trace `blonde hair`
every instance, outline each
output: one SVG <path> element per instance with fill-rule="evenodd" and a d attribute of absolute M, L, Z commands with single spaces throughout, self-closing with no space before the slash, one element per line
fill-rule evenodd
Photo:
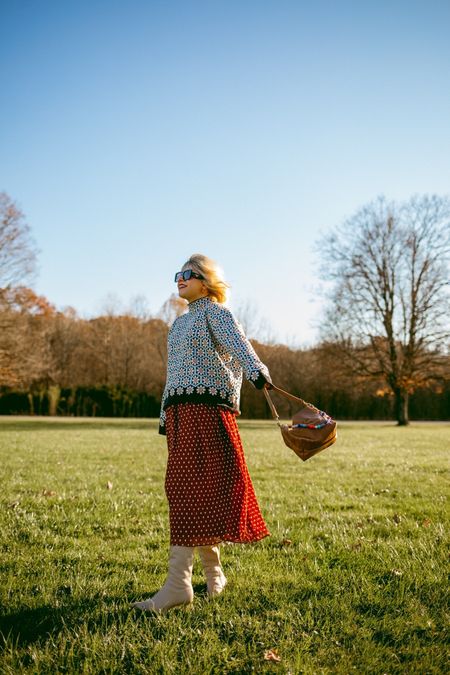
<path fill-rule="evenodd" d="M 207 289 L 209 298 L 214 301 L 223 304 L 227 301 L 228 294 L 227 290 L 231 287 L 223 278 L 223 272 L 219 265 L 212 259 L 202 254 L 193 254 L 182 267 L 182 270 L 190 269 L 204 277 L 203 282 Z"/>

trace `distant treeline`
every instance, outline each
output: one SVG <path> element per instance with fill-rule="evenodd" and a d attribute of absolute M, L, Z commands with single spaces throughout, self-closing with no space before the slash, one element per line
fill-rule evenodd
<path fill-rule="evenodd" d="M 38 297 L 28 289 L 16 289 L 15 294 L 0 306 L 0 414 L 19 414 L 118 417 L 158 417 L 166 373 L 166 354 L 167 335 L 170 324 L 183 307 L 173 297 L 156 317 L 112 313 L 89 320 L 80 318 L 73 310 L 58 313 L 43 297 Z M 295 349 L 279 344 L 264 344 L 252 339 L 255 350 L 269 369 L 274 383 L 325 410 L 338 419 L 395 419 L 393 397 L 383 383 L 342 373 L 328 344 L 308 349 Z M 410 419 L 450 419 L 450 385 L 449 381 L 418 389 L 410 397 Z M 267 419 L 271 416 L 264 395 L 245 380 L 241 395 L 242 417 Z M 298 406 L 275 394 L 273 398 L 281 418 L 289 418 Z"/>
<path fill-rule="evenodd" d="M 154 418 L 160 415 L 160 400 L 151 394 L 118 388 L 100 387 L 90 388 L 58 389 L 53 387 L 37 392 L 24 392 L 3 388 L 0 392 L 0 415 L 50 415 L 96 417 L 137 417 Z M 336 390 L 331 392 L 308 396 L 302 391 L 293 392 L 312 401 L 317 406 L 326 410 L 338 419 L 348 419 L 389 420 L 394 418 L 393 403 L 392 397 L 378 395 L 362 392 L 356 395 L 349 392 Z M 410 396 L 410 417 L 414 420 L 443 420 L 450 419 L 450 385 L 439 393 L 428 390 L 419 390 Z M 249 389 L 250 385 L 244 384 L 241 399 L 241 411 L 244 418 L 268 419 L 272 416 L 260 392 L 258 401 Z M 295 404 L 285 404 L 283 400 L 274 393 L 273 397 L 279 414 L 283 417 L 290 417 L 296 408 Z"/>

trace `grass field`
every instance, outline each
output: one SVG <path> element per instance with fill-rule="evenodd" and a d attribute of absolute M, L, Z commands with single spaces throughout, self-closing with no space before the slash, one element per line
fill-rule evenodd
<path fill-rule="evenodd" d="M 166 438 L 157 435 L 157 420 L 111 420 L 2 417 L 0 421 L 1 502 L 0 673 L 8 673 L 376 673 L 446 673 L 446 549 L 444 530 L 450 424 L 415 423 L 404 429 L 388 423 L 341 423 L 337 444 L 304 464 L 284 445 L 274 422 L 238 420 L 247 460 L 259 502 L 272 536 L 255 545 L 223 545 L 222 560 L 229 583 L 223 595 L 209 601 L 198 560 L 194 566 L 194 609 L 179 608 L 162 617 L 140 616 L 129 610 L 129 602 L 152 595 L 164 581 L 167 569 L 168 517 L 163 485 L 166 456 Z"/>

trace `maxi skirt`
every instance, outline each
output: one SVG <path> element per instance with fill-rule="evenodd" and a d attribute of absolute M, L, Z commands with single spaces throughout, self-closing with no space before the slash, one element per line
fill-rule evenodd
<path fill-rule="evenodd" d="M 169 505 L 170 544 L 190 547 L 217 544 L 223 541 L 242 543 L 254 542 L 270 535 L 260 511 L 245 459 L 235 413 L 226 407 L 201 403 L 177 403 L 166 408 L 166 433 L 168 448 L 168 456 L 165 483 L 165 490 Z"/>

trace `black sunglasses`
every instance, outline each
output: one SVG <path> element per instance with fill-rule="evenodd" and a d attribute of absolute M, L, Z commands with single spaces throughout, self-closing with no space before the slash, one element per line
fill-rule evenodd
<path fill-rule="evenodd" d="M 181 278 L 185 281 L 189 280 L 190 278 L 194 278 L 203 280 L 204 278 L 202 275 L 195 273 L 190 269 L 188 269 L 182 272 L 177 272 L 175 275 L 175 283 L 177 283 Z"/>

